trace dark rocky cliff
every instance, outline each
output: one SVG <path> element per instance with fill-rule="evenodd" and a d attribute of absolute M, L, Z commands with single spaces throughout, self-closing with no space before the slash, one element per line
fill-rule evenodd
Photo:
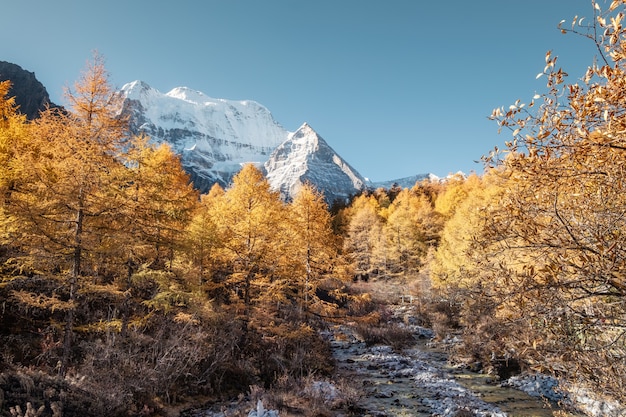
<path fill-rule="evenodd" d="M 34 73 L 26 70 L 15 64 L 4 61 L 0 61 L 0 81 L 11 80 L 12 86 L 9 92 L 9 97 L 16 97 L 16 103 L 19 107 L 19 111 L 24 114 L 31 120 L 38 117 L 40 111 L 44 110 L 48 106 L 56 108 L 60 107 L 51 102 L 47 91 L 43 84 L 37 80 Z"/>

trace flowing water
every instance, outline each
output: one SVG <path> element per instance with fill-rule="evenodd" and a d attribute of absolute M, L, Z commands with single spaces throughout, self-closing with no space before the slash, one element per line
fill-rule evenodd
<path fill-rule="evenodd" d="M 578 416 L 563 412 L 558 405 L 513 388 L 503 387 L 490 376 L 448 366 L 446 352 L 429 347 L 427 340 L 423 338 L 411 349 L 397 352 L 386 346 L 367 346 L 346 326 L 337 326 L 333 332 L 332 346 L 339 374 L 361 388 L 363 396 L 354 415 L 369 416 L 442 416 L 456 417 L 474 416 L 497 417 L 501 416 L 524 417 L 552 417 L 559 410 L 559 416 Z"/>
<path fill-rule="evenodd" d="M 411 327 L 415 333 L 417 343 L 410 349 L 395 352 L 390 346 L 367 346 L 349 326 L 336 325 L 326 335 L 330 342 L 337 367 L 338 376 L 361 393 L 357 403 L 349 413 L 338 410 L 334 417 L 398 417 L 402 416 L 423 417 L 468 417 L 472 416 L 487 417 L 582 417 L 582 414 L 571 414 L 561 410 L 558 404 L 500 384 L 493 377 L 449 365 L 446 351 L 434 347 L 428 342 L 432 332 L 417 326 Z M 197 410 L 184 415 L 208 417 L 242 415 L 239 410 L 240 405 L 233 404 L 230 412 L 221 412 L 210 409 Z M 527 386 L 533 386 L 537 391 L 550 392 L 550 381 L 542 378 L 524 380 Z M 274 415 L 264 412 L 263 417 Z M 411 322 L 404 317 L 403 322 Z"/>

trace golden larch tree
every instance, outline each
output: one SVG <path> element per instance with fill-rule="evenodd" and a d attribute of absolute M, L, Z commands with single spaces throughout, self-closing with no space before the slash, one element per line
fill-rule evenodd
<path fill-rule="evenodd" d="M 285 237 L 280 233 L 284 223 L 283 215 L 284 209 L 278 193 L 271 190 L 261 171 L 251 164 L 246 164 L 234 178 L 232 184 L 214 207 L 218 238 L 220 243 L 217 254 L 231 268 L 226 281 L 227 286 L 238 295 L 243 304 L 244 319 L 248 319 L 251 305 L 262 297 L 270 294 L 275 297 L 282 297 L 280 292 L 271 292 L 270 286 L 280 264 L 277 260 L 283 256 L 282 245 Z"/>
<path fill-rule="evenodd" d="M 316 289 L 321 279 L 333 270 L 333 263 L 337 257 L 338 241 L 333 232 L 331 217 L 323 196 L 310 184 L 305 184 L 300 190 L 289 206 L 289 240 L 287 249 L 289 254 L 287 258 L 289 275 L 297 282 L 301 296 L 301 306 L 304 311 L 308 311 L 310 304 L 316 300 Z"/>
<path fill-rule="evenodd" d="M 389 208 L 389 213 L 384 228 L 387 248 L 387 264 L 390 272 L 401 272 L 405 274 L 417 272 L 422 266 L 429 248 L 436 246 L 440 227 L 440 223 L 429 199 L 424 195 L 417 195 L 408 189 L 404 189 L 398 194 Z"/>
<path fill-rule="evenodd" d="M 381 269 L 385 269 L 387 259 L 385 239 L 383 232 L 383 220 L 379 213 L 381 209 L 377 199 L 372 196 L 361 195 L 352 202 L 349 211 L 349 220 L 344 241 L 344 251 L 349 260 L 354 276 L 366 279 L 379 273 Z"/>
<path fill-rule="evenodd" d="M 138 136 L 131 139 L 127 155 L 127 162 L 131 183 L 125 189 L 127 205 L 126 222 L 124 229 L 133 232 L 126 235 L 134 242 L 129 249 L 130 261 L 136 264 L 149 263 L 154 267 L 171 266 L 176 251 L 183 248 L 184 232 L 198 203 L 199 194 L 193 187 L 189 175 L 184 171 L 179 158 L 167 144 L 153 145 L 146 136 Z"/>
<path fill-rule="evenodd" d="M 113 226 L 125 203 L 120 197 L 121 190 L 125 185 L 125 166 L 117 159 L 127 138 L 124 120 L 117 118 L 118 103 L 117 96 L 109 84 L 102 59 L 96 54 L 72 90 L 68 90 L 66 95 L 71 106 L 69 112 L 46 110 L 31 128 L 30 141 L 16 158 L 16 164 L 25 168 L 11 194 L 10 209 L 20 227 L 20 240 L 32 265 L 43 271 L 60 271 L 68 278 L 63 282 L 68 300 L 56 306 L 66 310 L 64 350 L 60 372 L 64 374 L 69 363 L 72 345 L 74 313 L 82 277 L 86 275 L 97 276 L 99 265 L 95 262 L 87 263 L 91 259 L 99 259 L 117 233 Z"/>

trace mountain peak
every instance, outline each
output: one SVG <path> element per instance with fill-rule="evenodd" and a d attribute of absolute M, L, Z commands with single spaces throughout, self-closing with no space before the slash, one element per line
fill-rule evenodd
<path fill-rule="evenodd" d="M 153 88 L 145 82 L 140 80 L 135 80 L 135 81 L 125 84 L 122 88 L 123 91 L 143 91 L 150 90 Z"/>
<path fill-rule="evenodd" d="M 193 103 L 198 104 L 203 104 L 218 101 L 218 100 L 209 97 L 203 93 L 199 91 L 186 87 L 177 87 L 167 92 L 166 96 L 179 99 Z"/>
<path fill-rule="evenodd" d="M 122 86 L 121 93 L 125 99 L 141 101 L 145 101 L 150 99 L 151 97 L 162 94 L 158 91 L 145 82 L 140 80 L 136 80 Z"/>
<path fill-rule="evenodd" d="M 273 189 L 280 190 L 282 197 L 286 200 L 293 199 L 304 183 L 309 182 L 325 195 L 326 200 L 330 205 L 336 200 L 346 200 L 364 189 L 366 180 L 334 151 L 323 138 L 305 122 L 297 131 L 289 135 L 289 138 L 274 150 L 265 164 L 268 180 Z"/>

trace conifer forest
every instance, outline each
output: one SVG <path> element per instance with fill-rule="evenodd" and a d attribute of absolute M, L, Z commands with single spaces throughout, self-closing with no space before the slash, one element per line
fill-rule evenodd
<path fill-rule="evenodd" d="M 581 80 L 569 80 L 552 52 L 547 52 L 541 77 L 546 81 L 547 91 L 492 111 L 494 130 L 500 128 L 506 144 L 484 156 L 484 173 L 420 181 L 411 188 L 374 189 L 330 206 L 312 184 L 305 184 L 293 201 L 283 201 L 255 165 L 245 165 L 226 189 L 216 185 L 201 196 L 182 167 L 178 156 L 165 144 L 153 144 L 148 136 L 131 134 L 101 56 L 96 53 L 66 95 L 67 108 L 50 108 L 31 121 L 21 114 L 9 92 L 11 82 L 0 82 L 0 415 L 80 416 L 175 415 L 183 409 L 260 392 L 293 391 L 314 379 L 335 381 L 335 364 L 326 335 L 331 326 L 351 326 L 365 343 L 410 346 L 413 338 L 401 323 L 389 319 L 392 306 L 410 302 L 420 326 L 433 330 L 433 343 L 456 340 L 448 350 L 451 362 L 480 365 L 482 372 L 502 377 L 504 371 L 535 372 L 556 377 L 566 386 L 584 387 L 616 403 L 626 404 L 626 30 L 623 26 L 624 0 L 593 9 L 594 19 L 561 23 L 560 29 L 576 42 L 595 42 L 598 53 Z M 324 408 L 305 396 L 272 404 L 283 415 L 329 416 L 338 410 L 349 416 L 352 398 Z"/>

